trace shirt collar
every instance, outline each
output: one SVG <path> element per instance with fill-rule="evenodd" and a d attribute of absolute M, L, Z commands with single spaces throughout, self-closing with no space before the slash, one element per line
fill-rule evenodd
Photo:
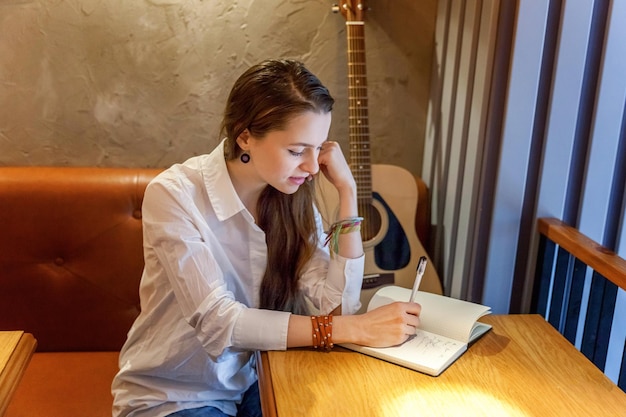
<path fill-rule="evenodd" d="M 202 160 L 202 170 L 206 189 L 211 203 L 218 219 L 222 222 L 240 212 L 243 212 L 252 219 L 252 217 L 243 204 L 235 190 L 232 181 L 228 172 L 224 155 L 224 145 L 226 138 L 220 142 L 220 143 L 207 157 Z"/>

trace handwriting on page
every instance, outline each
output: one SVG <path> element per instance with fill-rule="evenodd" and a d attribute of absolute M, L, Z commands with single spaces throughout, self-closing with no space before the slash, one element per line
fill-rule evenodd
<path fill-rule="evenodd" d="M 413 355 L 415 353 L 428 360 L 430 359 L 434 360 L 437 359 L 448 358 L 451 353 L 456 351 L 461 344 L 456 341 L 430 333 L 418 330 L 416 334 L 406 345 L 406 346 L 411 348 Z"/>

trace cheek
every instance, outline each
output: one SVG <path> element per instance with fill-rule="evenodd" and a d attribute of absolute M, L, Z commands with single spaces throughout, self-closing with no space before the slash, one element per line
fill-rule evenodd
<path fill-rule="evenodd" d="M 297 167 L 297 163 L 295 161 L 296 158 L 285 158 L 273 157 L 275 158 L 270 158 L 259 160 L 257 167 L 264 172 L 265 175 L 274 176 L 283 176 L 287 175 Z"/>
<path fill-rule="evenodd" d="M 289 155 L 285 156 L 278 156 L 274 158 L 270 161 L 270 168 L 275 171 L 288 171 L 293 169 L 298 166 L 298 158 Z"/>
<path fill-rule="evenodd" d="M 281 161 L 277 161 L 277 162 L 273 168 L 276 173 L 279 173 L 284 176 L 290 176 L 296 168 L 298 164 L 292 161 L 287 161 L 283 160 Z"/>

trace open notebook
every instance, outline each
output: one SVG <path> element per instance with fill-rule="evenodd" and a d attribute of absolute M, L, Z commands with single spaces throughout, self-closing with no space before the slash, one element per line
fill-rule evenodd
<path fill-rule="evenodd" d="M 420 316 L 421 323 L 416 333 L 401 345 L 384 348 L 374 348 L 351 344 L 342 344 L 343 347 L 388 361 L 421 372 L 434 376 L 438 376 L 466 351 L 469 344 L 491 329 L 490 325 L 479 322 L 479 318 L 491 312 L 489 307 L 440 295 L 424 292 L 418 292 L 415 301 L 423 306 Z M 371 310 L 377 307 L 396 301 L 408 301 L 412 290 L 396 286 L 386 286 L 377 291 L 370 301 L 367 310 Z"/>

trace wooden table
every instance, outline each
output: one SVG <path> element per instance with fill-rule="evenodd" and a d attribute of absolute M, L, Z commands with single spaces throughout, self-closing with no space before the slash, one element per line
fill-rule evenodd
<path fill-rule="evenodd" d="M 327 353 L 304 349 L 264 352 L 257 355 L 263 413 L 265 417 L 314 416 L 396 416 L 400 417 L 416 415 L 433 416 L 626 416 L 626 395 L 539 315 L 494 315 L 480 319 L 493 325 L 493 329 L 474 344 L 449 368 L 438 377 L 432 377 L 358 353 L 339 348 Z"/>
<path fill-rule="evenodd" d="M 0 416 L 3 415 L 10 401 L 11 397 L 21 378 L 35 350 L 37 344 L 35 339 L 31 334 L 20 331 L 0 331 Z"/>

